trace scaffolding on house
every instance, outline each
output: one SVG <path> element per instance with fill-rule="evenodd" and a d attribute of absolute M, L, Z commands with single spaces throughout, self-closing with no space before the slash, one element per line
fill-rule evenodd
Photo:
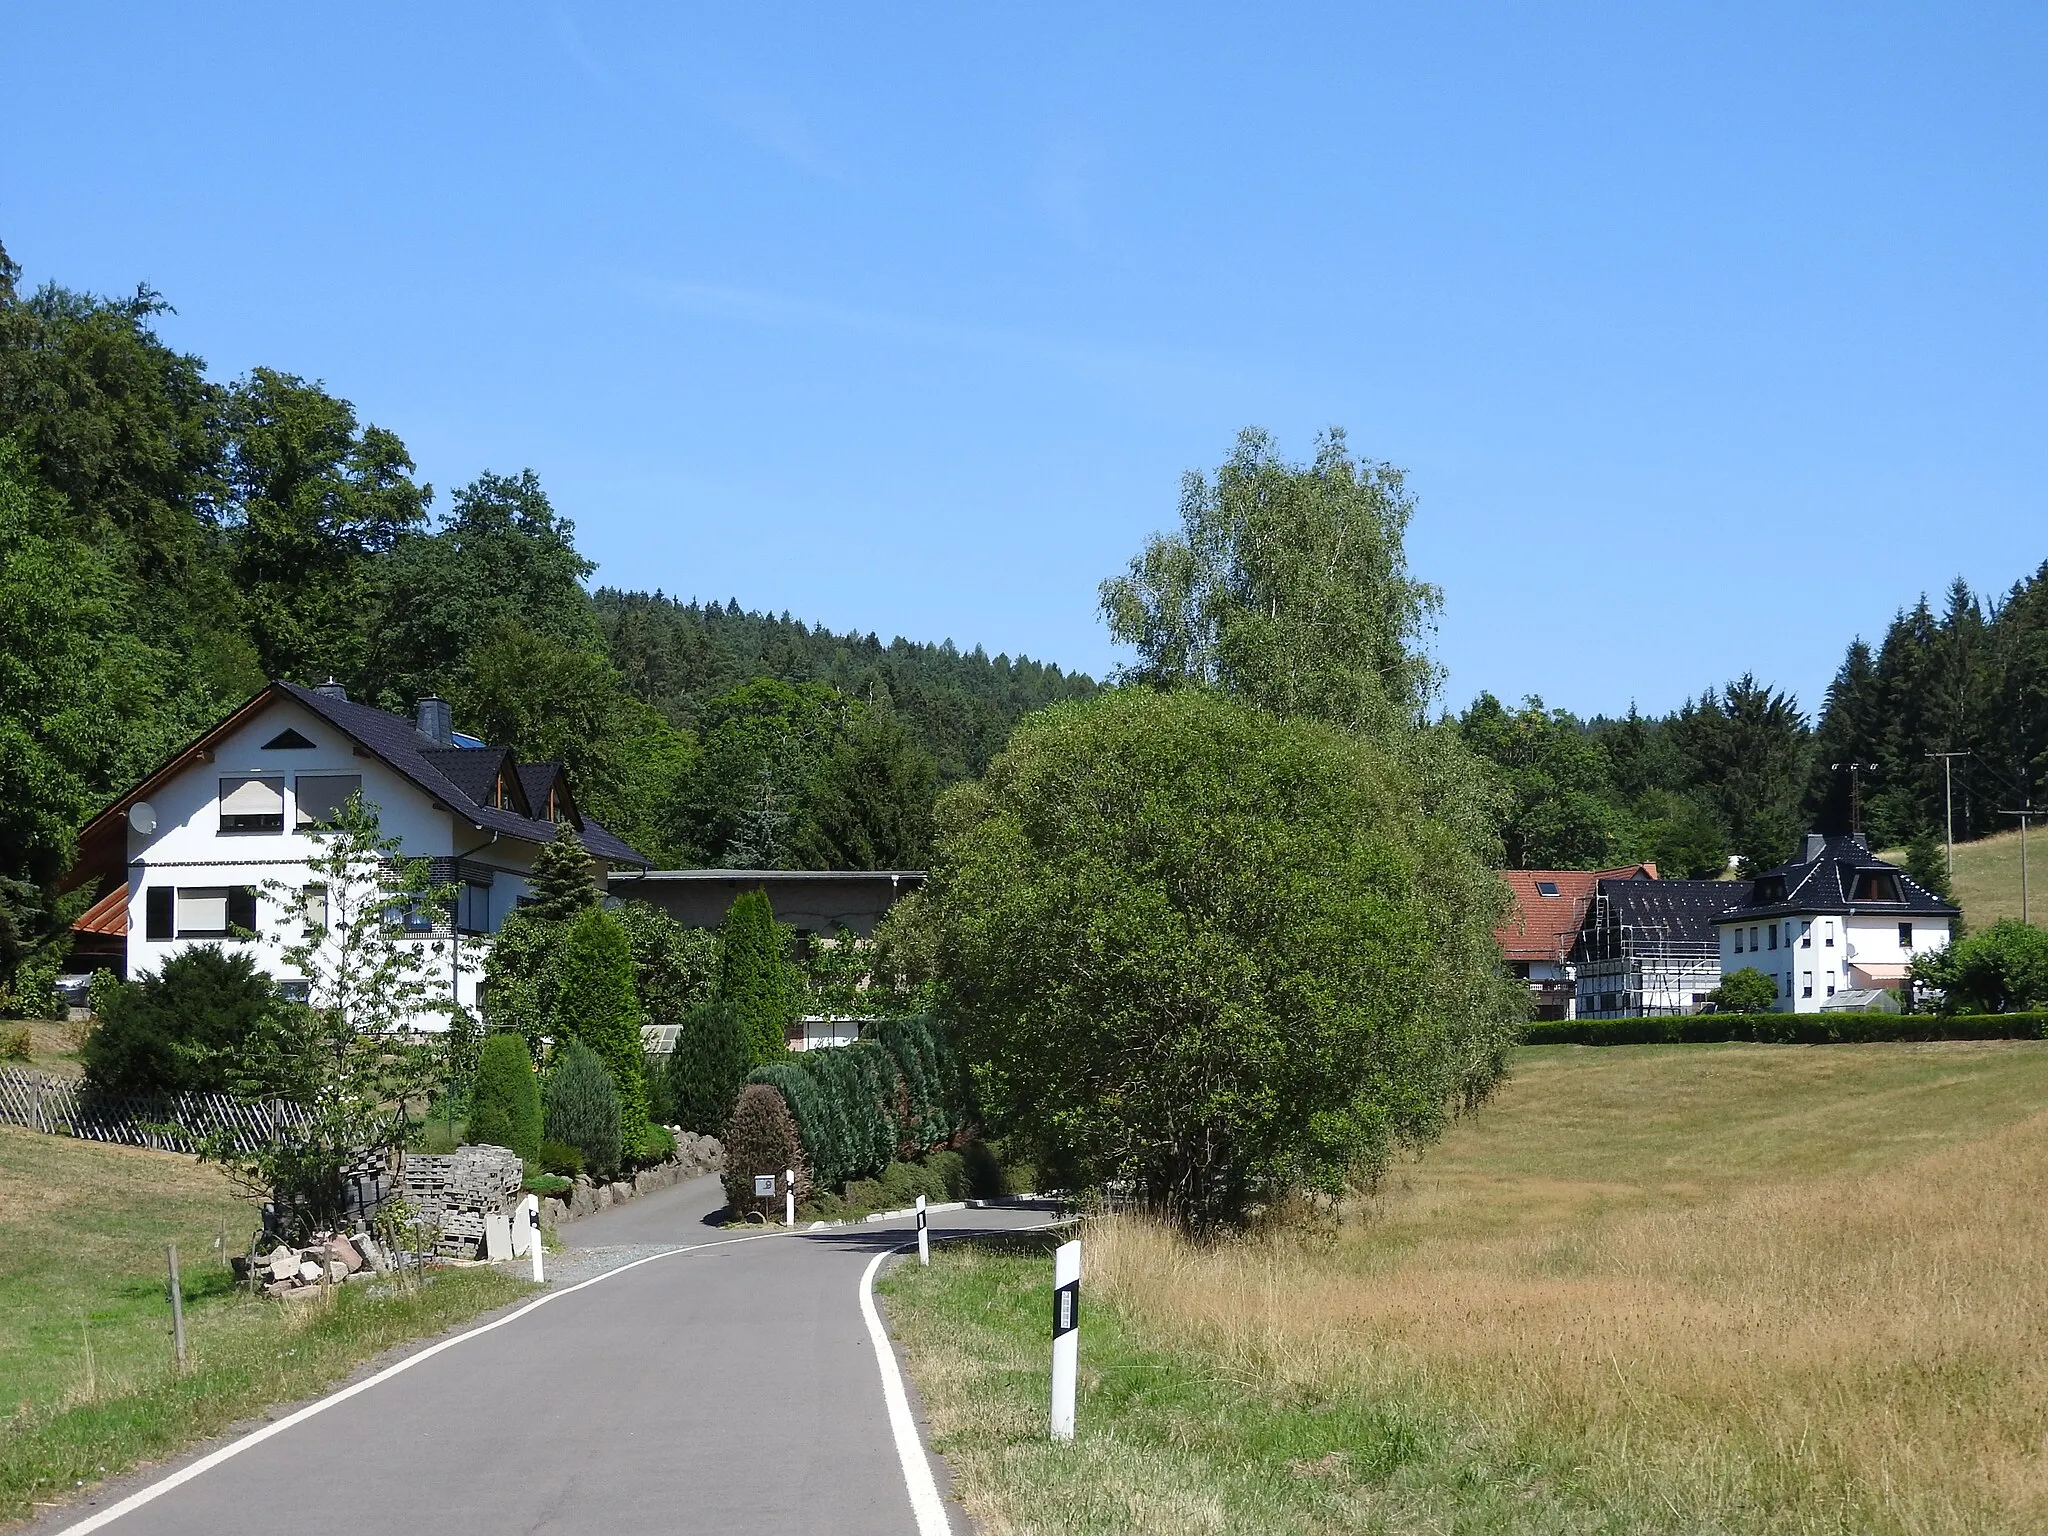
<path fill-rule="evenodd" d="M 1574 945 L 1576 1012 L 1580 1018 L 1607 1018 L 1697 1013 L 1720 978 L 1719 939 L 1688 937 L 1685 930 L 1694 925 L 1663 917 L 1623 917 L 1607 893 L 1597 893 Z"/>

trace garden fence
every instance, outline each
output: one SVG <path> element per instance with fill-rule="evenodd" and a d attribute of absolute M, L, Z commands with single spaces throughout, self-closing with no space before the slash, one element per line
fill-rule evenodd
<path fill-rule="evenodd" d="M 284 1132 L 305 1126 L 309 1117 L 302 1107 L 280 1101 L 245 1101 L 221 1094 L 186 1093 L 161 1098 L 100 1093 L 81 1080 L 60 1078 L 21 1069 L 0 1069 L 0 1124 L 20 1125 L 47 1134 L 66 1134 L 83 1139 L 172 1150 L 193 1150 L 201 1140 L 225 1130 L 235 1152 L 248 1153 L 277 1139 Z"/>

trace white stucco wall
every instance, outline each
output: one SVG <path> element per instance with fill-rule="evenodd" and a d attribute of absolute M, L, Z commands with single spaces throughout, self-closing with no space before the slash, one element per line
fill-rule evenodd
<path fill-rule="evenodd" d="M 1851 962 L 1892 971 L 1911 962 L 1914 956 L 1944 948 L 1949 940 L 1949 919 L 1922 914 L 1799 914 L 1761 922 L 1744 921 L 1718 924 L 1724 976 L 1745 968 L 1758 970 L 1780 984 L 1776 1011 L 1817 1012 L 1835 992 L 1865 984 L 1849 974 Z M 1912 923 L 1912 948 L 1899 944 L 1899 923 Z M 1896 978 L 1871 980 L 1870 985 L 1896 985 Z M 1771 942 L 1776 925 L 1776 947 Z"/>
<path fill-rule="evenodd" d="M 359 754 L 349 737 L 292 701 L 279 701 L 216 745 L 211 762 L 197 763 L 147 797 L 157 823 L 150 835 L 127 829 L 129 902 L 128 975 L 158 969 L 168 957 L 196 943 L 229 941 L 190 938 L 148 939 L 146 892 L 153 887 L 256 887 L 256 939 L 239 943 L 266 972 L 286 983 L 304 980 L 281 952 L 301 936 L 300 920 L 283 891 L 266 890 L 272 882 L 294 891 L 309 882 L 308 859 L 318 853 L 317 837 L 297 830 L 297 780 L 303 775 L 360 775 L 364 800 L 376 808 L 384 834 L 398 838 L 401 854 L 417 857 L 459 857 L 468 865 L 491 868 L 490 925 L 494 930 L 526 890 L 535 846 L 482 831 L 433 803 L 430 797 L 375 757 Z M 221 780 L 247 775 L 282 779 L 285 824 L 280 832 L 222 831 Z M 442 935 L 413 941 L 422 949 L 426 975 L 446 981 L 458 1003 L 473 1008 L 489 941 L 479 935 Z M 313 749 L 265 750 L 262 745 L 289 727 L 314 742 Z"/>

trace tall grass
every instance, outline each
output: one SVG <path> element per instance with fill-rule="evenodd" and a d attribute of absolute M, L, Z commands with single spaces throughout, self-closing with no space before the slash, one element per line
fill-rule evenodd
<path fill-rule="evenodd" d="M 1391 1245 L 1376 1240 L 1378 1224 L 1321 1245 L 1286 1236 L 1201 1248 L 1145 1219 L 1118 1217 L 1091 1228 L 1087 1258 L 1095 1285 L 1148 1336 L 1202 1352 L 1260 1396 L 1332 1395 L 1431 1402 L 1488 1425 L 1511 1442 L 1576 1468 L 1582 1494 L 1608 1509 L 1671 1510 L 1676 1528 L 1904 1531 L 2048 1528 L 2048 1113 L 1974 1141 L 1877 1173 L 1817 1177 L 1736 1192 L 1688 1209 L 1627 1214 L 1552 1231 L 1455 1236 Z"/>
<path fill-rule="evenodd" d="M 1818 1533 L 2040 1532 L 2048 1528 L 2048 1044 L 1554 1048 L 1521 1051 L 1509 1087 L 1340 1226 L 1296 1226 L 1203 1247 L 1145 1218 L 1117 1217 L 1087 1225 L 1079 1440 L 1063 1449 L 1045 1443 L 1047 1256 L 997 1247 L 941 1253 L 889 1281 L 889 1303 L 962 1498 L 991 1533 L 1195 1532 Z"/>

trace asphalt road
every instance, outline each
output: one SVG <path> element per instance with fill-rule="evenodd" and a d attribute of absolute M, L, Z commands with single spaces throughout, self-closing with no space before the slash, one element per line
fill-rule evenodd
<path fill-rule="evenodd" d="M 812 1533 L 907 1536 L 917 1528 L 860 1299 L 862 1277 L 876 1254 L 903 1245 L 915 1224 L 903 1220 L 736 1241 L 705 1220 L 723 1201 L 713 1178 L 665 1190 L 565 1227 L 567 1277 L 623 1251 L 672 1244 L 683 1250 L 638 1263 L 454 1346 L 214 1465 L 100 1527 L 121 1536 L 217 1536 L 226 1531 L 275 1531 L 284 1536 L 352 1536 L 420 1528 L 445 1536 Z M 933 1231 L 1013 1230 L 1046 1222 L 1045 1211 L 1007 1209 L 934 1214 Z M 131 1493 L 176 1479 L 173 1463 L 38 1524 L 37 1531 L 64 1532 Z M 968 1527 L 949 1502 L 953 1530 Z"/>

